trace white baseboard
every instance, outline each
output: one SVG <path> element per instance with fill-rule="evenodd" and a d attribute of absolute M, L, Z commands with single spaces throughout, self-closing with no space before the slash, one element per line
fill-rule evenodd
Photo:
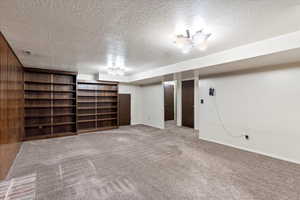
<path fill-rule="evenodd" d="M 293 163 L 298 164 L 300 164 L 300 161 L 287 158 L 272 154 L 267 153 L 254 150 L 243 147 L 236 146 L 231 144 L 225 143 L 211 139 L 203 138 L 199 136 L 199 140 L 200 139 L 211 142 L 227 146 L 242 150 L 258 154 L 266 156 L 277 159 Z"/>

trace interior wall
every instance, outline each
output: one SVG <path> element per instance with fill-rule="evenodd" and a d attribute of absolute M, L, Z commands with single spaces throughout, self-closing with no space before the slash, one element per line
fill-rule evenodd
<path fill-rule="evenodd" d="M 180 77 L 176 77 L 176 122 L 177 126 L 181 126 L 182 124 L 182 104 L 181 100 L 182 92 L 181 94 L 182 90 L 182 83 Z"/>
<path fill-rule="evenodd" d="M 142 101 L 142 113 L 143 111 L 142 117 L 143 121 L 142 122 L 143 124 L 154 127 L 164 129 L 165 125 L 164 120 L 164 91 L 163 84 L 161 83 L 159 84 L 149 85 L 141 87 Z"/>
<path fill-rule="evenodd" d="M 164 83 L 163 81 L 164 91 L 164 101 L 167 101 L 165 97 L 166 97 L 165 91 L 166 93 L 166 89 L 165 87 L 171 84 L 172 85 L 173 85 L 173 110 L 174 111 L 173 114 L 173 120 L 177 121 L 176 120 L 177 113 L 176 110 L 177 110 L 176 101 L 177 97 L 176 99 L 176 82 L 174 81 L 165 81 Z M 165 106 L 167 102 L 164 102 Z M 165 119 L 165 121 L 169 121 L 167 120 Z"/>
<path fill-rule="evenodd" d="M 79 73 L 77 79 L 80 80 L 90 80 L 94 81 L 97 80 L 97 74 L 93 75 L 94 74 L 85 74 Z"/>
<path fill-rule="evenodd" d="M 162 129 L 164 128 L 164 91 L 162 83 L 150 85 L 143 86 L 139 86 L 128 84 L 119 83 L 119 93 L 124 93 L 131 94 L 131 125 L 139 124 L 143 124 Z"/>
<path fill-rule="evenodd" d="M 24 102 L 23 79 L 23 73 L 22 64 L 20 63 L 4 37 L 0 31 L 0 179 L 4 179 L 18 152 L 20 147 L 20 142 L 24 132 L 24 123 L 23 119 L 24 113 Z"/>
<path fill-rule="evenodd" d="M 281 67 L 276 67 L 262 71 L 250 72 L 207 78 L 201 78 L 199 82 L 199 96 L 204 99 L 204 104 L 200 104 L 198 111 L 199 113 L 199 138 L 220 143 L 286 160 L 300 163 L 300 150 L 299 146 L 300 136 L 299 118 L 300 108 L 299 104 L 300 100 L 300 86 L 299 82 L 300 72 L 300 67 L 287 68 Z M 216 91 L 215 97 L 208 96 L 208 90 L 212 86 Z M 250 138 L 249 141 L 239 135 L 248 134 Z M 225 125 L 225 130 L 221 122 Z"/>
<path fill-rule="evenodd" d="M 131 125 L 140 124 L 142 123 L 142 103 L 141 88 L 142 87 L 129 84 L 124 84 L 120 83 L 119 86 L 119 93 L 127 94 L 131 94 Z"/>

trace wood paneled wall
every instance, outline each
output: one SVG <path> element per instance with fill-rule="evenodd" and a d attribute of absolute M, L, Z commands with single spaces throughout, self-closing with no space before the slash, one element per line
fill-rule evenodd
<path fill-rule="evenodd" d="M 23 119 L 24 113 L 24 100 L 23 77 L 23 67 L 16 56 L 1 32 L 0 33 L 0 179 L 4 179 L 18 152 L 20 147 L 20 142 L 24 132 L 24 123 Z"/>

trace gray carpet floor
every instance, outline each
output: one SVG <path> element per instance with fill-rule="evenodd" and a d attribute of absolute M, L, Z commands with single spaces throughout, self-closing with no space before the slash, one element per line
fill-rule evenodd
<path fill-rule="evenodd" d="M 191 129 L 176 127 L 169 124 L 165 130 L 158 129 L 141 125 L 126 127 L 114 130 L 68 137 L 34 141 L 24 143 L 12 169 L 11 169 L 6 181 L 0 182 L 0 200 L 17 199 L 66 200 L 173 200 L 300 200 L 300 165 L 278 160 L 252 153 L 197 139 L 197 133 Z"/>

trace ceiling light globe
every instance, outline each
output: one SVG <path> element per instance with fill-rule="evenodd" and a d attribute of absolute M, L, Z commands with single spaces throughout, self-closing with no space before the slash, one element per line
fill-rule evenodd
<path fill-rule="evenodd" d="M 193 43 L 196 45 L 198 45 L 202 43 L 206 40 L 206 36 L 207 35 L 203 34 L 204 33 L 200 31 L 196 33 L 193 37 Z"/>
<path fill-rule="evenodd" d="M 188 29 L 187 32 L 187 36 L 183 35 L 177 35 L 174 41 L 174 42 L 179 49 L 181 49 L 182 53 L 186 54 L 190 52 L 193 47 L 197 48 L 202 51 L 204 51 L 206 50 L 208 46 L 207 41 L 211 34 L 209 33 L 203 32 L 205 31 L 201 29 L 190 36 L 190 33 Z"/>
<path fill-rule="evenodd" d="M 179 48 L 183 48 L 186 42 L 186 38 L 180 35 L 181 36 L 176 36 L 176 38 L 174 42 L 177 46 Z"/>
<path fill-rule="evenodd" d="M 206 39 L 205 41 L 203 41 L 199 46 L 198 44 L 198 48 L 200 51 L 204 51 L 207 50 L 208 46 L 208 43 Z"/>
<path fill-rule="evenodd" d="M 182 51 L 183 54 L 187 54 L 191 51 L 192 47 L 191 45 L 187 44 L 183 46 Z"/>

